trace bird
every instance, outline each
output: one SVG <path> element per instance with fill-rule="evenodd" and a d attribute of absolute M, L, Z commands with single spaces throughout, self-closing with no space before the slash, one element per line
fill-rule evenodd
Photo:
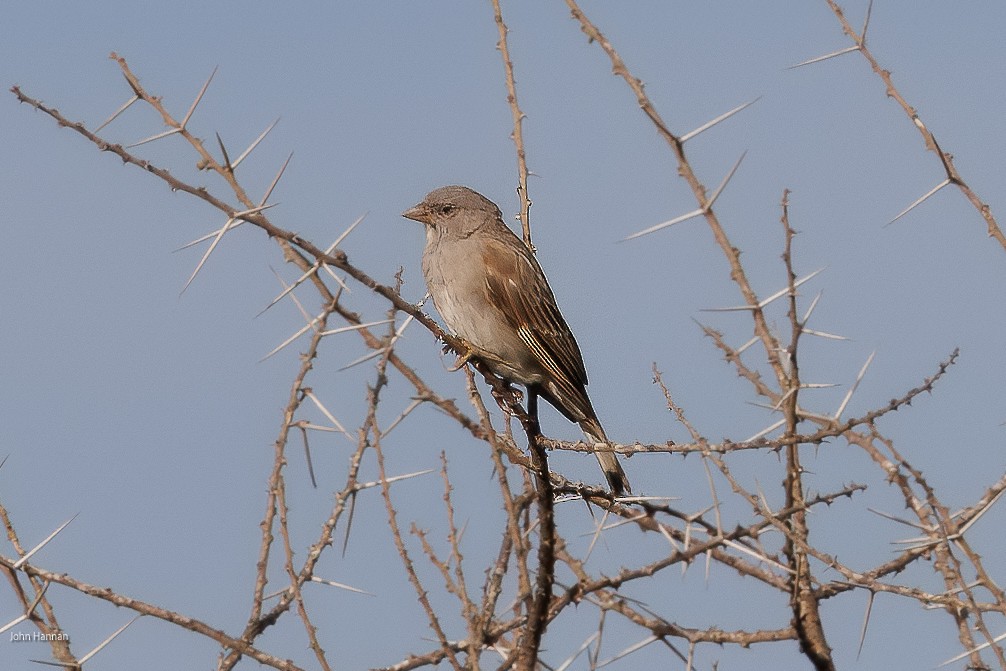
<path fill-rule="evenodd" d="M 582 355 L 573 334 L 562 315 L 544 273 L 533 253 L 504 222 L 501 211 L 493 202 L 468 187 L 454 185 L 435 189 L 401 216 L 425 224 L 426 242 L 422 258 L 422 271 L 434 304 L 447 326 L 471 349 L 461 357 L 458 368 L 475 356 L 498 377 L 526 388 L 529 415 L 536 418 L 539 395 L 580 428 L 588 442 L 610 444 L 586 391 L 587 375 Z M 594 451 L 613 494 L 631 493 L 629 481 L 613 451 Z"/>

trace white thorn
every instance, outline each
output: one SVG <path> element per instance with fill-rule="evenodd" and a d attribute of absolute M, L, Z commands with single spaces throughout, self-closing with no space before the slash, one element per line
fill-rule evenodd
<path fill-rule="evenodd" d="M 835 422 L 839 421 L 841 416 L 854 393 L 862 380 L 876 353 L 874 350 L 870 355 L 860 370 L 854 383 L 846 395 L 833 418 Z"/>
<path fill-rule="evenodd" d="M 135 94 L 92 132 L 97 134 L 105 127 L 113 121 L 133 104 L 140 99 L 139 95 Z"/>
<path fill-rule="evenodd" d="M 852 52 L 857 51 L 861 48 L 857 44 L 822 56 L 812 58 L 791 66 L 784 69 L 793 69 L 812 64 L 836 57 Z"/>
<path fill-rule="evenodd" d="M 746 155 L 746 151 L 741 154 L 741 155 L 727 174 L 703 208 L 703 210 L 707 212 L 709 211 L 739 167 Z"/>
<path fill-rule="evenodd" d="M 310 329 L 316 326 L 323 316 L 320 315 L 311 320 L 294 334 L 259 360 L 259 363 L 266 360 L 287 346 Z"/>
<path fill-rule="evenodd" d="M 761 96 L 760 96 L 729 111 L 693 130 L 681 136 L 679 139 L 682 144 L 694 137 L 752 105 L 761 99 Z"/>
<path fill-rule="evenodd" d="M 317 576 L 312 576 L 311 581 L 349 591 L 370 596 L 377 596 L 370 592 L 357 588 L 341 583 L 321 578 Z"/>
<path fill-rule="evenodd" d="M 810 329 L 803 329 L 803 333 L 806 335 L 810 335 L 828 339 L 841 340 L 850 340 L 848 337 L 821 331 L 814 330 Z"/>
<path fill-rule="evenodd" d="M 745 311 L 759 309 L 763 309 L 772 302 L 786 295 L 790 292 L 790 287 L 787 286 L 761 301 L 755 306 L 748 305 L 719 308 L 705 308 L 701 311 L 710 312 Z M 826 268 L 823 267 L 795 281 L 792 288 L 795 289 L 811 279 L 817 275 Z"/>
<path fill-rule="evenodd" d="M 932 196 L 940 190 L 951 183 L 949 178 L 945 179 L 939 184 L 914 202 L 886 224 L 885 227 L 892 224 L 904 216 L 913 209 Z"/>
<path fill-rule="evenodd" d="M 279 118 L 275 119 L 263 132 L 231 165 L 232 169 L 236 169 L 241 162 L 247 157 L 279 122 Z"/>
<path fill-rule="evenodd" d="M 786 419 L 781 419 L 768 427 L 741 442 L 747 443 L 756 441 L 764 436 L 780 427 L 785 423 Z"/>
<path fill-rule="evenodd" d="M 180 127 L 183 129 L 186 127 L 194 112 L 207 90 L 212 80 L 218 69 L 216 66 L 211 73 L 211 74 L 202 87 L 196 98 L 193 102 L 183 120 Z"/>
<path fill-rule="evenodd" d="M 126 148 L 131 148 L 139 146 L 180 132 L 181 128 L 175 128 L 162 132 L 126 146 Z"/>
<path fill-rule="evenodd" d="M 180 295 L 184 293 L 194 280 L 197 275 L 219 243 L 225 233 L 233 227 L 235 220 L 234 218 L 229 218 L 223 227 L 217 231 L 217 234 L 209 247 L 204 254 L 201 259 L 181 290 Z"/>
<path fill-rule="evenodd" d="M 394 320 L 389 319 L 388 319 L 352 325 L 324 331 L 320 334 L 323 336 L 333 335 L 350 331 L 358 330 L 384 324 L 393 323 Z"/>
<path fill-rule="evenodd" d="M 281 178 L 293 157 L 293 152 L 291 152 L 280 169 L 267 190 L 261 201 L 264 204 L 268 199 Z"/>
<path fill-rule="evenodd" d="M 621 240 L 626 241 L 640 237 L 654 232 L 663 228 L 668 227 L 695 217 L 705 214 L 705 210 L 700 208 L 670 220 L 661 223 L 630 235 Z"/>
<path fill-rule="evenodd" d="M 42 541 L 33 548 L 30 551 L 13 563 L 12 568 L 16 570 L 26 563 L 28 559 L 41 549 L 47 544 L 80 514 L 76 514 L 61 525 Z"/>
<path fill-rule="evenodd" d="M 144 615 L 141 613 L 130 620 L 93 649 L 80 658 L 75 666 L 80 667 L 87 661 L 96 654 L 134 622 Z"/>

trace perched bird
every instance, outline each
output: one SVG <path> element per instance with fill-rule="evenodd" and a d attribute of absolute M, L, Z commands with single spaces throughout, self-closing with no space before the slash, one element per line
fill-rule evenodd
<path fill-rule="evenodd" d="M 541 267 L 522 241 L 504 224 L 499 207 L 478 193 L 464 186 L 446 186 L 430 192 L 422 202 L 403 213 L 404 217 L 426 224 L 426 243 L 421 266 L 434 303 L 449 328 L 473 349 L 468 355 L 477 357 L 502 379 L 525 386 L 528 394 L 528 412 L 535 416 L 540 395 L 571 421 L 578 423 L 589 443 L 609 442 L 586 393 L 587 376 L 579 347 L 559 308 Z M 628 481 L 613 451 L 594 452 L 612 490 L 617 494 L 631 491 Z"/>

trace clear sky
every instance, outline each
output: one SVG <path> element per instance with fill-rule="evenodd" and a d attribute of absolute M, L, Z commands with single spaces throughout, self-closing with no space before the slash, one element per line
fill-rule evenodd
<path fill-rule="evenodd" d="M 171 251 L 223 224 L 219 213 L 94 147 L 7 94 L 0 102 L 0 458 L 0 495 L 25 543 L 32 545 L 76 513 L 77 519 L 34 559 L 40 565 L 239 631 L 247 612 L 273 444 L 298 361 L 296 345 L 261 363 L 261 358 L 304 324 L 289 300 L 254 319 L 280 289 L 271 267 L 289 281 L 297 276 L 262 232 L 247 225 L 229 235 L 184 295 L 178 296 L 204 248 Z M 672 129 L 681 134 L 755 97 L 758 103 L 687 144 L 698 177 L 713 189 L 744 151 L 746 158 L 716 206 L 761 296 L 782 289 L 780 198 L 789 188 L 797 274 L 825 270 L 803 287 L 804 305 L 821 292 L 813 327 L 850 339 L 809 341 L 801 353 L 804 380 L 841 385 L 805 395 L 809 408 L 832 413 L 872 351 L 877 354 L 846 414 L 861 414 L 918 385 L 959 345 L 962 357 L 934 393 L 882 421 L 882 428 L 954 508 L 972 503 L 1003 473 L 1006 255 L 960 192 L 949 187 L 889 227 L 884 224 L 943 179 L 941 164 L 857 53 L 789 71 L 788 66 L 850 45 L 824 2 L 722 3 L 584 2 L 583 9 L 614 44 Z M 27 3 L 5 10 L 0 32 L 0 78 L 94 128 L 128 98 L 129 90 L 109 52 L 124 56 L 145 85 L 181 117 L 211 71 L 219 69 L 191 127 L 209 142 L 218 131 L 234 155 L 278 117 L 278 126 L 241 169 L 248 190 L 262 193 L 290 151 L 294 156 L 272 199 L 271 220 L 325 247 L 358 216 L 368 215 L 343 246 L 355 263 L 386 284 L 404 267 L 404 297 L 420 300 L 422 228 L 398 215 L 434 187 L 465 183 L 498 203 L 510 222 L 518 207 L 511 123 L 491 6 L 481 2 L 213 3 Z M 694 424 L 711 439 L 743 440 L 774 422 L 692 320 L 711 324 L 738 346 L 751 336 L 748 316 L 702 310 L 742 303 L 707 226 L 697 219 L 627 243 L 623 237 L 696 208 L 669 152 L 597 45 L 589 44 L 562 2 L 504 2 L 531 170 L 532 224 L 538 256 L 584 353 L 593 402 L 610 436 L 622 442 L 687 441 L 651 380 L 654 362 Z M 869 45 L 971 185 L 1002 218 L 1006 164 L 1003 129 L 1006 10 L 1000 3 L 876 3 Z M 428 630 L 389 541 L 382 501 L 361 496 L 348 553 L 325 564 L 324 575 L 377 596 L 332 591 L 332 608 L 317 607 L 326 647 L 346 670 L 391 663 L 431 647 Z M 861 657 L 855 657 L 866 597 L 849 594 L 824 609 L 830 640 L 842 668 L 932 668 L 960 652 L 949 617 L 891 597 L 878 599 Z M 815 516 L 827 549 L 863 569 L 892 557 L 891 540 L 915 534 L 866 511 L 867 506 L 900 515 L 900 499 L 862 454 L 837 441 L 807 455 L 817 492 L 860 481 L 871 490 Z M 643 597 L 680 625 L 751 629 L 786 625 L 786 605 L 716 567 L 707 579 L 699 565 L 654 582 Z M 492 468 L 487 456 L 433 410 L 422 407 L 385 445 L 394 474 L 435 467 L 446 450 L 465 519 L 496 515 L 498 501 L 482 498 Z M 94 660 L 94 669 L 211 668 L 217 651 L 210 643 L 148 619 L 136 624 Z M 311 489 L 300 448 L 291 450 L 288 476 L 300 542 L 309 544 L 341 484 L 351 443 L 339 436 L 314 439 L 318 489 Z M 324 345 L 311 384 L 348 427 L 360 426 L 371 368 L 338 369 L 366 351 L 355 334 Z M 682 509 L 701 510 L 709 496 L 700 460 L 643 455 L 624 462 L 637 491 L 680 496 Z M 91 648 L 131 616 L 54 587 L 50 594 L 79 654 Z M 464 376 L 447 372 L 432 336 L 413 326 L 400 352 L 445 395 L 465 401 Z M 703 648 L 699 668 L 806 668 L 791 643 L 746 650 Z M 400 486 L 406 525 L 442 526 L 441 482 L 431 475 Z M 135 150 L 181 177 L 217 189 L 178 137 Z M 994 510 L 972 532 L 1000 585 L 1006 580 L 1002 510 Z M 113 142 L 131 143 L 164 129 L 151 110 L 133 109 L 103 132 Z M 775 456 L 738 459 L 735 473 L 772 491 L 783 475 Z M 559 627 L 548 638 L 552 663 L 566 658 L 594 625 Z M 0 640 L 0 667 L 20 668 L 49 649 Z M 277 654 L 305 660 L 303 633 L 294 627 L 267 636 Z M 592 457 L 563 453 L 554 463 L 572 477 L 598 480 Z M 347 300 L 368 318 L 381 319 L 386 307 L 357 285 Z M 576 428 L 553 412 L 542 416 L 547 434 L 576 440 Z M 590 534 L 592 521 L 582 507 L 565 511 L 559 523 Z M 409 386 L 392 378 L 388 415 L 408 405 Z M 613 571 L 633 558 L 612 542 L 598 561 Z M 7 587 L 0 589 L 0 623 L 18 616 L 18 605 Z M 924 568 L 902 578 L 938 591 L 939 579 Z M 656 652 L 612 667 L 628 669 L 667 658 Z M 844 3 L 853 25 L 861 25 L 866 2 Z M 628 629 L 607 652 L 613 654 L 642 634 Z M 773 325 L 788 328 L 780 306 Z"/>

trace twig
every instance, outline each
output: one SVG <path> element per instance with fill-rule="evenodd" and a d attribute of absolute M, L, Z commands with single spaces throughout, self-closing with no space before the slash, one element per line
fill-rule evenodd
<path fill-rule="evenodd" d="M 518 184 L 517 191 L 521 202 L 520 217 L 524 243 L 533 254 L 535 249 L 532 243 L 529 216 L 529 211 L 532 204 L 528 194 L 528 170 L 526 162 L 526 153 L 523 138 L 522 123 L 525 116 L 521 110 L 518 103 L 513 67 L 509 52 L 507 37 L 508 29 L 503 19 L 499 0 L 492 0 L 495 21 L 499 35 L 497 47 L 501 54 L 503 60 L 507 90 L 507 99 L 513 120 L 513 129 L 511 137 L 514 142 L 517 156 L 518 170 Z"/>

